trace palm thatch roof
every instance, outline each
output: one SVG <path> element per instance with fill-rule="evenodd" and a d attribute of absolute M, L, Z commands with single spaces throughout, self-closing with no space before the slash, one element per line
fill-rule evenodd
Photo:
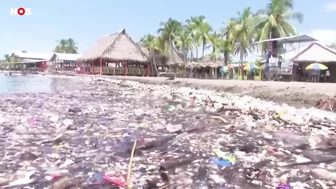
<path fill-rule="evenodd" d="M 154 55 L 156 63 L 158 66 L 167 65 L 184 65 L 185 63 L 182 58 L 178 53 L 176 49 L 174 47 L 170 49 L 169 52 L 164 54 L 158 51 L 154 51 Z M 141 50 L 149 57 L 154 56 L 150 54 L 150 50 L 144 46 L 143 46 L 140 44 L 138 44 Z"/>
<path fill-rule="evenodd" d="M 140 43 L 139 45 L 140 49 L 146 54 L 146 56 L 150 57 L 150 61 L 152 61 L 154 55 L 155 63 L 158 67 L 159 66 L 167 65 L 169 60 L 169 57 L 165 55 L 158 51 L 154 50 L 153 54 L 151 54 L 149 49 L 147 47 L 143 46 Z"/>
<path fill-rule="evenodd" d="M 220 59 L 214 60 L 213 61 L 210 57 L 206 57 L 200 62 L 188 62 L 186 65 L 186 67 L 193 68 L 203 68 L 208 67 L 215 68 L 220 67 L 224 65 L 224 61 Z"/>
<path fill-rule="evenodd" d="M 191 68 L 203 68 L 208 67 L 215 68 L 223 66 L 223 64 L 219 62 L 197 62 L 199 63 L 195 62 L 190 62 L 186 64 L 186 67 Z"/>
<path fill-rule="evenodd" d="M 184 64 L 184 62 L 182 58 L 178 53 L 177 50 L 174 47 L 170 48 L 170 49 L 168 53 L 169 60 L 168 63 L 169 65 L 176 64 Z"/>
<path fill-rule="evenodd" d="M 112 60 L 117 61 L 125 61 L 148 62 L 148 57 L 142 52 L 140 48 L 130 37 L 126 32 L 124 28 L 122 31 L 106 36 L 101 37 L 93 46 L 83 53 L 79 60 L 94 60 L 100 58 Z"/>

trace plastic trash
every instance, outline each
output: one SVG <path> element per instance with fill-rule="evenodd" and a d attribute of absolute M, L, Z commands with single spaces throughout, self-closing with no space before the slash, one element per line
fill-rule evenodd
<path fill-rule="evenodd" d="M 218 149 L 216 149 L 213 151 L 217 157 L 223 159 L 223 160 L 227 160 L 232 163 L 234 164 L 236 160 L 236 157 L 235 159 L 234 155 L 227 153 L 224 152 Z"/>
<path fill-rule="evenodd" d="M 292 189 L 293 187 L 288 184 L 281 184 L 277 186 L 276 189 Z"/>
<path fill-rule="evenodd" d="M 217 165 L 221 167 L 224 167 L 232 165 L 232 162 L 231 162 L 227 160 L 223 160 L 215 158 L 214 157 L 211 161 Z"/>
<path fill-rule="evenodd" d="M 114 80 L 107 77 L 75 77 L 69 80 L 54 79 L 52 85 L 57 87 L 53 93 L 32 93 L 0 94 L 0 157 L 0 189 L 10 185 L 14 188 L 49 188 L 54 189 L 77 188 L 89 189 L 127 187 L 126 177 L 134 140 L 137 141 L 130 180 L 133 188 L 144 188 L 148 185 L 153 188 L 274 188 L 279 184 L 277 176 L 287 174 L 289 179 L 281 187 L 288 187 L 288 182 L 292 187 L 311 188 L 334 188 L 336 161 L 334 157 L 335 140 L 335 113 L 328 113 L 315 109 L 297 109 L 293 107 L 237 94 L 175 86 L 143 84 L 137 82 Z M 282 110 L 287 110 L 286 115 L 275 116 Z"/>
<path fill-rule="evenodd" d="M 105 180 L 114 185 L 121 187 L 125 187 L 127 186 L 127 182 L 125 178 L 124 177 L 120 175 L 116 175 L 112 173 L 106 173 L 104 177 L 103 176 L 104 180 Z"/>
<path fill-rule="evenodd" d="M 176 108 L 176 106 L 172 105 L 168 105 L 167 108 L 168 111 L 174 111 Z"/>
<path fill-rule="evenodd" d="M 88 175 L 90 176 L 86 179 L 87 184 L 92 185 L 96 185 L 101 184 L 103 183 L 105 174 L 103 173 L 98 172 L 94 172 Z"/>

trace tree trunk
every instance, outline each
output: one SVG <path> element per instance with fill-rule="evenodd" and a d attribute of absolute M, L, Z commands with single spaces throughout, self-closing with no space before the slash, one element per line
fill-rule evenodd
<path fill-rule="evenodd" d="M 272 53 L 272 55 L 275 55 L 276 57 L 277 53 L 277 41 L 271 41 L 273 42 L 269 42 L 268 47 L 268 51 Z M 278 37 L 274 31 L 272 31 L 270 35 L 270 37 L 271 39 L 278 38 Z"/>
<path fill-rule="evenodd" d="M 226 67 L 228 64 L 228 55 L 229 57 L 228 52 L 225 51 L 224 54 L 224 63 Z"/>
<path fill-rule="evenodd" d="M 198 48 L 197 41 L 194 42 L 196 53 L 195 52 L 196 57 L 195 55 L 196 62 L 198 59 Z"/>
<path fill-rule="evenodd" d="M 202 42 L 203 42 L 202 46 L 203 44 L 202 51 L 202 60 L 204 60 L 204 55 L 206 43 L 205 37 L 204 39 L 204 36 Z"/>
<path fill-rule="evenodd" d="M 244 69 L 241 67 L 243 66 L 243 62 L 244 58 L 243 59 L 243 54 L 241 51 L 240 56 L 240 65 L 239 69 L 241 72 L 242 78 L 244 81 L 244 73 L 243 75 Z"/>
<path fill-rule="evenodd" d="M 227 50 L 228 49 L 227 46 L 227 44 L 225 47 L 226 49 L 224 49 L 224 63 L 226 67 L 228 64 L 228 62 L 229 54 Z M 229 36 L 227 33 L 226 38 L 226 43 L 229 43 Z"/>
<path fill-rule="evenodd" d="M 155 58 L 155 54 L 153 50 L 150 50 L 150 53 L 152 57 L 152 62 L 151 60 L 152 64 L 152 67 L 155 69 L 153 69 L 155 72 L 156 77 L 158 77 L 158 71 Z"/>
<path fill-rule="evenodd" d="M 193 57 L 194 59 L 193 54 L 193 49 L 190 49 L 190 56 L 191 54 L 190 58 L 190 62 L 193 62 Z"/>

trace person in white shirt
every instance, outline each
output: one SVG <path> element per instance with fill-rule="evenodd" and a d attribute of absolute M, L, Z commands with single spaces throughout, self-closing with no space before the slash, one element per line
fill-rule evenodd
<path fill-rule="evenodd" d="M 328 70 L 326 70 L 326 82 L 329 82 L 330 75 L 330 71 Z"/>

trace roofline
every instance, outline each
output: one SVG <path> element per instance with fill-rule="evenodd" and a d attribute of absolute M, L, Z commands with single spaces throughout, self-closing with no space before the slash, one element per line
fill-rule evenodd
<path fill-rule="evenodd" d="M 303 54 L 309 50 L 313 45 L 317 45 L 326 50 L 334 54 L 335 56 L 336 54 L 336 52 L 331 50 L 332 49 L 329 49 L 318 43 L 314 42 L 315 43 L 311 43 L 307 48 L 300 52 L 295 56 L 291 59 L 291 61 L 295 61 L 295 59 L 296 59 Z"/>
<path fill-rule="evenodd" d="M 287 42 L 287 43 L 291 43 L 306 42 L 310 42 L 317 41 L 316 39 L 310 36 L 306 35 L 298 35 L 296 36 L 285 37 L 279 38 L 274 38 L 260 41 L 254 42 L 254 44 L 258 44 L 272 41 L 280 41 L 278 42 L 285 41 L 287 39 L 291 39 L 300 37 L 305 36 L 309 37 L 311 39 L 306 41 L 299 40 L 291 42 Z"/>
<path fill-rule="evenodd" d="M 46 61 L 44 60 L 48 61 L 52 61 L 55 60 L 56 56 L 57 56 L 56 53 L 53 52 L 51 55 L 51 57 L 47 59 L 37 58 L 30 57 L 22 56 L 17 55 L 15 52 L 12 52 L 11 56 L 13 56 L 13 55 L 18 57 L 22 59 L 31 59 L 42 60 Z M 26 53 L 21 53 L 24 54 Z"/>
<path fill-rule="evenodd" d="M 322 63 L 334 63 L 336 62 L 331 60 L 325 61 L 326 60 L 321 61 L 317 60 L 311 61 L 313 60 L 295 60 L 292 62 L 301 63 L 317 63 L 315 62 Z"/>
<path fill-rule="evenodd" d="M 145 59 L 149 59 L 149 58 L 141 49 L 139 45 L 135 43 L 133 39 L 129 36 L 126 30 L 127 29 L 122 29 L 121 31 L 110 35 L 110 36 L 114 35 L 118 35 L 117 36 L 112 43 L 112 44 L 109 45 L 108 48 L 106 48 L 100 56 L 102 58 L 104 58 L 104 54 L 108 53 L 109 52 L 111 51 L 107 49 L 111 48 L 112 49 L 118 39 L 122 37 L 120 36 L 124 36 L 123 35 L 127 37 L 134 46 L 135 44 L 135 46 L 140 53 Z M 78 58 L 77 60 L 84 60 L 79 58 Z"/>
<path fill-rule="evenodd" d="M 38 61 L 26 62 L 1 62 L 4 64 L 31 64 L 35 63 L 48 62 L 48 60 L 36 60 Z"/>

